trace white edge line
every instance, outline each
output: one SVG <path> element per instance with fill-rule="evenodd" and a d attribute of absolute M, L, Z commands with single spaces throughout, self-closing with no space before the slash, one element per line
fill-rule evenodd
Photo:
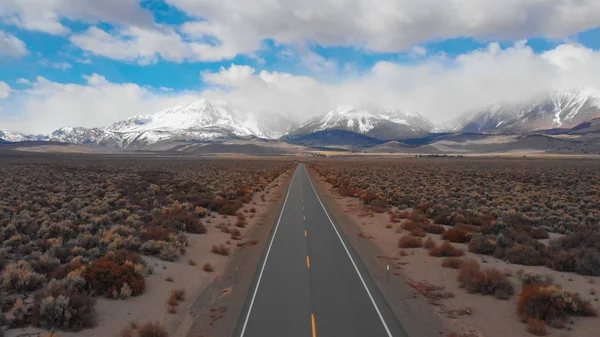
<path fill-rule="evenodd" d="M 282 207 L 280 215 L 274 230 L 274 232 L 267 250 L 265 257 L 259 276 L 248 310 L 243 326 L 242 330 L 239 337 L 243 337 L 247 326 L 253 305 L 259 288 L 260 283 L 270 252 L 273 243 L 283 214 L 285 209 L 286 204 L 292 187 L 292 183 L 294 182 L 295 176 L 297 172 L 297 168 L 296 168 L 288 189 L 284 203 Z"/>
<path fill-rule="evenodd" d="M 374 307 L 380 319 L 382 324 L 386 331 L 389 337 L 393 337 L 382 315 L 361 274 L 348 249 L 341 237 L 341 236 L 328 213 L 319 197 L 307 171 L 305 167 L 305 172 L 308 179 L 317 198 L 337 235 L 345 250 L 361 281 Z"/>

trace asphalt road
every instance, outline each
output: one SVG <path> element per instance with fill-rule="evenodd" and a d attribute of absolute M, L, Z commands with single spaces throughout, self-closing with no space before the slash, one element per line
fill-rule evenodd
<path fill-rule="evenodd" d="M 315 191 L 303 163 L 296 170 L 279 218 L 263 257 L 237 326 L 235 336 L 246 337 L 349 337 L 353 336 L 368 337 L 402 337 L 407 336 L 342 232 L 335 225 Z"/>

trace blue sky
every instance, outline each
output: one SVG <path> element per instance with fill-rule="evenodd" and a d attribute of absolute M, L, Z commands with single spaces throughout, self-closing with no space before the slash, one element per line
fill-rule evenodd
<path fill-rule="evenodd" d="M 99 92 L 98 84 L 90 84 L 90 76 L 96 74 L 115 90 L 124 85 L 134 85 L 142 102 L 116 114 L 92 119 L 94 123 L 105 124 L 116 118 L 142 112 L 151 100 L 158 99 L 157 108 L 181 100 L 207 95 L 242 102 L 249 101 L 261 85 L 269 86 L 271 93 L 260 92 L 262 100 L 278 101 L 271 96 L 291 93 L 298 84 L 320 86 L 328 93 L 321 108 L 313 106 L 302 108 L 325 110 L 331 105 L 355 96 L 350 91 L 365 92 L 358 87 L 398 86 L 395 92 L 415 96 L 414 101 L 396 102 L 435 119 L 434 108 L 418 102 L 426 97 L 426 92 L 403 89 L 413 86 L 433 86 L 467 74 L 471 81 L 484 80 L 502 88 L 501 79 L 486 78 L 501 72 L 513 77 L 524 62 L 533 62 L 526 68 L 545 67 L 543 61 L 557 67 L 553 76 L 558 84 L 574 82 L 562 65 L 565 59 L 577 59 L 579 68 L 597 70 L 596 52 L 600 49 L 600 8 L 597 1 L 583 0 L 567 9 L 560 0 L 549 0 L 542 4 L 527 0 L 513 1 L 511 7 L 503 7 L 493 0 L 466 0 L 434 6 L 429 2 L 416 3 L 411 1 L 382 2 L 381 8 L 372 8 L 370 1 L 358 0 L 341 7 L 333 0 L 296 2 L 291 0 L 257 1 L 251 4 L 234 0 L 213 1 L 159 0 L 107 0 L 99 3 L 92 0 L 41 2 L 33 6 L 13 0 L 0 0 L 0 83 L 0 130 L 6 125 L 24 129 L 35 124 L 36 114 L 29 111 L 59 99 L 68 99 L 70 90 L 74 97 L 91 88 Z M 508 70 L 481 71 L 484 58 L 490 62 L 514 62 L 514 75 Z M 382 69 L 391 64 L 395 67 L 388 74 L 398 73 L 404 82 L 393 82 Z M 110 97 L 106 97 L 106 106 L 92 114 L 97 115 L 112 109 L 125 109 L 109 105 Z M 274 108 L 298 114 L 303 112 L 286 106 L 278 106 Z M 75 112 L 70 112 L 58 120 L 67 123 Z M 388 104 L 396 104 L 392 97 L 377 97 Z M 39 77 L 52 84 L 40 89 Z M 456 111 L 467 108 L 461 106 L 463 99 L 454 103 Z M 85 121 L 88 116 L 78 116 L 75 121 Z M 542 18 L 535 14 L 543 10 L 546 16 Z M 413 79 L 419 74 L 426 74 L 423 79 Z M 369 100 L 367 93 L 360 100 Z M 581 17 L 573 21 L 574 13 Z M 286 74 L 286 80 L 276 74 Z"/>

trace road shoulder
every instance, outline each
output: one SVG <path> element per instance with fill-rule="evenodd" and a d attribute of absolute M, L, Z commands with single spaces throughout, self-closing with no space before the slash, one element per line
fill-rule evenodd
<path fill-rule="evenodd" d="M 283 204 L 295 170 L 292 170 L 279 177 L 278 188 L 271 190 L 271 197 L 276 200 L 269 205 L 267 216 L 264 220 L 262 225 L 256 226 L 244 236 L 245 240 L 259 242 L 254 245 L 245 246 L 241 251 L 236 252 L 228 262 L 221 275 L 217 277 L 195 301 L 194 306 L 195 321 L 188 333 L 187 337 L 212 337 L 233 336 L 248 296 L 255 282 L 255 275 L 263 256 Z"/>

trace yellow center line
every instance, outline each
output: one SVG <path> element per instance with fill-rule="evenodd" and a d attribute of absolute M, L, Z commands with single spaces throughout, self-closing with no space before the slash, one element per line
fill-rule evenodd
<path fill-rule="evenodd" d="M 310 268 L 310 260 L 309 256 L 306 257 L 307 267 Z"/>
<path fill-rule="evenodd" d="M 304 233 L 305 237 L 307 237 L 307 230 L 305 230 Z"/>
<path fill-rule="evenodd" d="M 317 337 L 316 331 L 316 327 L 315 318 L 314 314 L 311 314 L 312 331 L 312 335 L 313 337 Z"/>
<path fill-rule="evenodd" d="M 306 216 L 303 216 L 303 220 L 306 220 Z"/>

